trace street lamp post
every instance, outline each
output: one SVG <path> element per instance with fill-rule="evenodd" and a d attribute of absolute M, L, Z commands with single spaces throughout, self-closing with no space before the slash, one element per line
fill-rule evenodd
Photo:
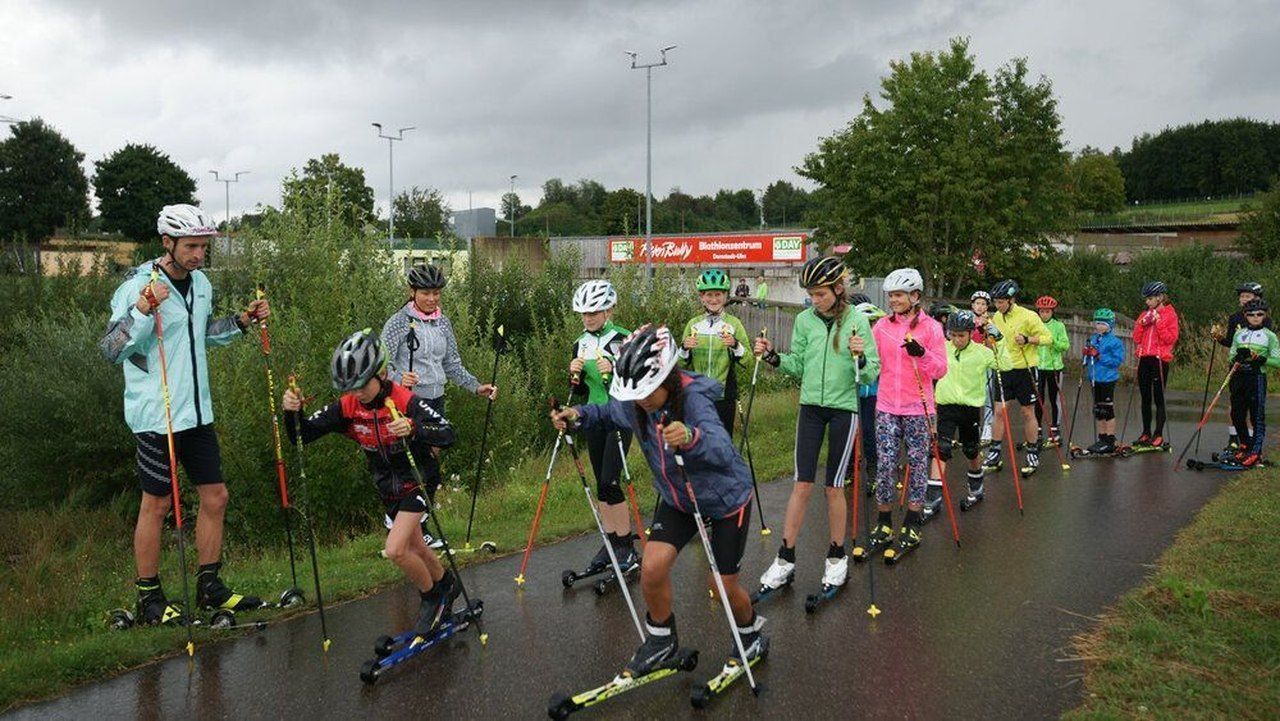
<path fill-rule="evenodd" d="M 388 141 L 389 159 L 389 247 L 394 245 L 394 165 L 393 154 L 394 142 L 403 140 L 404 132 L 416 129 L 416 126 L 411 126 L 399 128 L 395 135 L 384 133 L 382 124 L 374 121 L 371 125 L 378 130 L 378 137 Z"/>
<path fill-rule="evenodd" d="M 764 203 L 765 193 L 764 189 L 756 188 L 760 198 L 759 204 L 760 218 L 760 229 L 764 230 L 766 226 L 764 211 Z"/>
<path fill-rule="evenodd" d="M 652 252 L 652 144 L 652 68 L 668 65 L 667 52 L 677 47 L 675 44 L 661 48 L 659 61 L 647 63 L 637 63 L 638 53 L 630 50 L 625 52 L 631 59 L 631 69 L 644 69 L 646 74 L 646 165 L 645 223 L 646 282 L 651 284 L 653 275 Z"/>
<path fill-rule="evenodd" d="M 515 201 L 514 184 L 519 175 L 514 174 L 509 177 L 510 183 L 510 192 L 508 197 L 509 209 L 510 234 L 513 239 L 515 236 L 515 215 L 517 205 Z"/>
<path fill-rule="evenodd" d="M 249 171 L 236 171 L 233 177 L 229 178 L 221 177 L 218 170 L 207 171 L 214 176 L 216 182 L 220 182 L 224 184 L 225 216 L 225 227 L 228 240 L 228 249 L 230 246 L 230 226 L 229 203 L 229 188 L 230 184 L 239 182 L 240 176 L 249 173 Z"/>

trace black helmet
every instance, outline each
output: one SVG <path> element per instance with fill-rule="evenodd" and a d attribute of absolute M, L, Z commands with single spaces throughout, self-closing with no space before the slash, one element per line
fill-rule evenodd
<path fill-rule="evenodd" d="M 420 264 L 412 267 L 407 274 L 408 285 L 414 290 L 423 289 L 440 289 L 446 286 L 448 280 L 441 271 L 433 265 L 426 265 Z"/>
<path fill-rule="evenodd" d="M 1243 282 L 1236 287 L 1237 294 L 1247 292 L 1261 298 L 1263 294 L 1263 288 L 1261 284 L 1256 282 Z"/>
<path fill-rule="evenodd" d="M 387 365 L 387 357 L 385 349 L 379 337 L 373 333 L 372 328 L 366 328 L 347 337 L 334 351 L 331 361 L 331 375 L 334 388 L 341 392 L 353 391 L 365 385 L 372 378 L 382 373 Z"/>
<path fill-rule="evenodd" d="M 846 273 L 846 269 L 842 261 L 835 257 L 826 256 L 812 259 L 805 263 L 801 271 L 800 284 L 803 288 L 828 287 L 835 286 L 843 280 Z"/>
<path fill-rule="evenodd" d="M 1269 306 L 1267 302 L 1260 298 L 1255 298 L 1245 303 L 1242 310 L 1246 313 L 1257 311 L 1269 312 Z"/>
<path fill-rule="evenodd" d="M 1019 293 L 1019 288 L 1016 282 L 1011 279 L 1006 279 L 998 282 L 992 286 L 990 293 L 993 299 L 1013 299 Z"/>
<path fill-rule="evenodd" d="M 1143 297 L 1151 297 L 1157 295 L 1168 294 L 1168 289 L 1165 283 L 1161 281 L 1152 281 L 1145 284 L 1142 288 L 1141 293 Z"/>
<path fill-rule="evenodd" d="M 851 293 L 849 297 L 849 301 L 851 305 L 856 306 L 865 303 L 870 303 L 872 302 L 869 296 L 861 292 Z"/>
<path fill-rule="evenodd" d="M 953 313 L 947 318 L 946 327 L 947 331 L 962 332 L 972 332 L 975 327 L 975 316 L 970 310 L 960 310 Z"/>
<path fill-rule="evenodd" d="M 941 301 L 934 301 L 931 305 L 928 311 L 929 315 L 940 323 L 946 324 L 947 318 L 955 311 L 955 307 L 948 303 Z"/>

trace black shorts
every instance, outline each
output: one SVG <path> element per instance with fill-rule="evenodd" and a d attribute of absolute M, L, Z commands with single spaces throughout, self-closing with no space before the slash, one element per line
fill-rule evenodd
<path fill-rule="evenodd" d="M 1114 392 L 1117 382 L 1112 380 L 1111 382 L 1095 382 L 1093 385 L 1093 398 L 1095 404 L 1113 404 L 1114 396 Z"/>
<path fill-rule="evenodd" d="M 606 431 L 602 426 L 594 426 L 584 430 L 582 435 L 586 438 L 589 457 L 597 483 L 597 497 L 601 502 L 612 505 L 625 502 L 625 496 L 621 488 L 620 481 L 624 473 L 625 456 L 619 451 L 619 439 L 621 438 L 623 449 L 629 450 L 632 436 L 630 432 Z"/>
<path fill-rule="evenodd" d="M 944 404 L 938 406 L 938 435 L 939 451 L 944 460 L 949 460 L 952 456 L 953 439 L 958 435 L 965 456 L 971 460 L 977 457 L 980 445 L 980 430 L 983 408 L 979 407 L 960 405 Z"/>
<path fill-rule="evenodd" d="M 825 481 L 826 486 L 838 488 L 845 486 L 847 472 L 850 467 L 853 446 L 850 435 L 853 429 L 853 412 L 815 405 L 801 404 L 798 413 L 794 457 L 796 482 L 811 482 L 815 480 L 819 455 L 825 431 L 828 447 Z"/>
<path fill-rule="evenodd" d="M 733 575 L 738 573 L 750 530 L 751 505 L 750 499 L 739 510 L 724 518 L 711 520 L 708 525 L 710 541 L 716 564 L 721 574 Z M 678 551 L 698 533 L 695 517 L 691 514 L 676 509 L 660 499 L 653 517 L 649 542 L 656 541 L 673 545 Z"/>
<path fill-rule="evenodd" d="M 1016 368 L 1000 372 L 1000 382 L 1003 388 L 1004 399 L 1007 403 L 1016 400 L 1023 407 L 1036 405 L 1036 389 L 1031 370 L 1027 368 Z M 1001 387 L 997 386 L 997 395 Z"/>
<path fill-rule="evenodd" d="M 437 413 L 442 417 L 447 419 L 445 412 L 445 396 L 443 395 L 436 398 L 429 399 L 425 398 L 422 399 L 426 405 Z"/>
<path fill-rule="evenodd" d="M 216 433 L 212 424 L 206 424 L 174 433 L 175 453 L 191 482 L 196 485 L 219 484 L 224 482 L 221 470 L 220 451 Z M 171 483 L 167 434 L 150 432 L 135 434 L 137 467 L 141 490 L 155 496 L 166 497 L 171 494 Z"/>
<path fill-rule="evenodd" d="M 416 492 L 398 499 L 383 499 L 385 512 L 388 517 L 394 520 L 398 512 L 403 511 L 407 513 L 423 514 L 427 509 L 427 505 L 421 494 Z"/>

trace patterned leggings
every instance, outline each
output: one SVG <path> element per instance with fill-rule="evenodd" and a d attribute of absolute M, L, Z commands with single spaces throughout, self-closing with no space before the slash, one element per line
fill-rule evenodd
<path fill-rule="evenodd" d="M 908 504 L 924 504 L 929 471 L 930 441 L 929 425 L 925 416 L 901 416 L 877 411 L 876 418 L 876 435 L 877 453 L 880 460 L 877 466 L 876 493 L 877 502 L 884 505 L 891 505 L 897 501 L 898 495 L 895 488 L 897 472 L 896 460 L 899 456 L 899 448 L 905 441 L 907 461 L 910 470 L 907 499 Z"/>

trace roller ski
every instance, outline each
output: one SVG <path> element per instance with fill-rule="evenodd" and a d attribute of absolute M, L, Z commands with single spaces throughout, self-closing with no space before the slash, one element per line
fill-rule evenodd
<path fill-rule="evenodd" d="M 196 579 L 196 604 L 199 609 L 210 611 L 220 611 L 243 612 L 263 609 L 286 608 L 302 605 L 305 601 L 305 596 L 299 588 L 294 587 L 283 591 L 275 602 L 270 602 L 254 596 L 235 593 L 223 583 L 218 574 L 221 564 L 215 563 L 203 567 L 198 571 Z"/>
<path fill-rule="evenodd" d="M 870 559 L 883 550 L 891 546 L 894 541 L 894 536 L 892 528 L 888 523 L 878 523 L 871 533 L 865 546 L 857 544 L 852 551 L 851 556 L 855 562 L 861 563 Z"/>
<path fill-rule="evenodd" d="M 697 667 L 698 655 L 696 650 L 679 648 L 674 619 L 670 627 L 649 626 L 649 634 L 623 670 L 610 681 L 602 686 L 571 696 L 563 692 L 553 694 L 548 704 L 548 716 L 553 719 L 565 719 L 575 712 L 595 705 L 626 692 L 673 675 L 681 671 L 691 672 Z"/>
<path fill-rule="evenodd" d="M 155 626 L 184 626 L 189 624 L 194 627 L 202 627 L 217 630 L 225 630 L 237 627 L 237 619 L 234 611 L 229 609 L 217 609 L 206 619 L 185 612 L 182 602 L 167 600 L 158 582 L 153 585 L 139 585 L 139 596 L 134 610 L 119 608 L 107 612 L 107 626 L 115 630 L 127 630 L 136 626 L 142 627 Z M 263 623 L 259 622 L 253 625 L 260 628 Z"/>
<path fill-rule="evenodd" d="M 617 558 L 624 577 L 628 579 L 634 579 L 641 569 L 641 556 L 630 547 L 625 550 L 617 549 Z M 594 583 L 592 587 L 597 596 L 603 596 L 614 585 L 618 584 L 618 577 L 611 567 L 606 569 L 604 577 Z"/>
<path fill-rule="evenodd" d="M 1241 455 L 1237 453 L 1228 456 L 1220 454 L 1214 454 L 1213 460 L 1205 461 L 1194 459 L 1188 459 L 1186 463 L 1189 469 L 1199 471 L 1208 470 L 1241 471 L 1259 467 L 1266 467 L 1273 464 L 1255 454 L 1249 454 Z"/>
<path fill-rule="evenodd" d="M 767 600 L 794 582 L 795 572 L 795 562 L 785 560 L 779 556 L 775 556 L 773 563 L 762 575 L 759 588 L 749 597 L 753 605 Z"/>
<path fill-rule="evenodd" d="M 1164 440 L 1163 436 L 1156 436 L 1153 438 L 1144 434 L 1132 444 L 1131 448 L 1135 454 L 1159 452 L 1171 452 L 1172 449 L 1171 444 Z"/>
<path fill-rule="evenodd" d="M 926 489 L 925 501 L 921 512 L 922 516 L 922 520 L 926 523 L 936 516 L 942 508 L 943 499 L 942 482 L 937 479 L 929 479 Z"/>
<path fill-rule="evenodd" d="M 395 636 L 383 636 L 376 641 L 374 651 L 376 658 L 363 662 L 359 674 L 362 681 L 369 685 L 375 684 L 382 675 L 391 669 L 418 656 L 453 636 L 469 628 L 471 622 L 483 614 L 483 602 L 477 598 L 465 610 L 441 615 L 429 631 L 417 627 Z"/>
<path fill-rule="evenodd" d="M 1069 452 L 1071 458 L 1088 458 L 1095 457 L 1099 458 L 1114 457 L 1126 458 L 1134 455 L 1134 449 L 1130 446 L 1122 444 L 1117 444 L 1111 439 L 1100 439 L 1089 447 L 1083 448 L 1077 445 L 1071 445 Z"/>
<path fill-rule="evenodd" d="M 711 701 L 721 695 L 736 681 L 745 676 L 747 667 L 754 668 L 768 657 L 769 639 L 761 633 L 759 629 L 764 619 L 758 616 L 753 631 L 742 633 L 742 642 L 748 659 L 745 667 L 739 657 L 735 644 L 729 658 L 719 673 L 705 683 L 695 685 L 691 691 L 690 701 L 693 707 L 699 709 L 705 708 Z M 757 683 L 754 692 L 757 696 L 763 687 Z"/>
<path fill-rule="evenodd" d="M 820 592 L 806 596 L 804 605 L 806 613 L 812 614 L 824 603 L 833 599 L 846 584 L 848 567 L 848 557 L 844 554 L 842 548 L 840 558 L 828 557 L 825 562 L 825 568 Z"/>
<path fill-rule="evenodd" d="M 1019 469 L 1023 479 L 1029 478 L 1039 470 L 1040 464 L 1039 444 L 1037 443 L 1027 447 L 1025 455 L 1025 463 Z"/>
<path fill-rule="evenodd" d="M 921 537 L 919 528 L 911 524 L 905 524 L 900 531 L 897 543 L 884 551 L 884 561 L 886 565 L 891 566 L 896 565 L 905 556 L 916 549 L 921 544 Z"/>
<path fill-rule="evenodd" d="M 571 588 L 579 581 L 606 574 L 613 575 L 608 550 L 602 545 L 588 565 L 580 572 L 566 569 L 562 574 L 562 584 L 567 589 Z"/>

